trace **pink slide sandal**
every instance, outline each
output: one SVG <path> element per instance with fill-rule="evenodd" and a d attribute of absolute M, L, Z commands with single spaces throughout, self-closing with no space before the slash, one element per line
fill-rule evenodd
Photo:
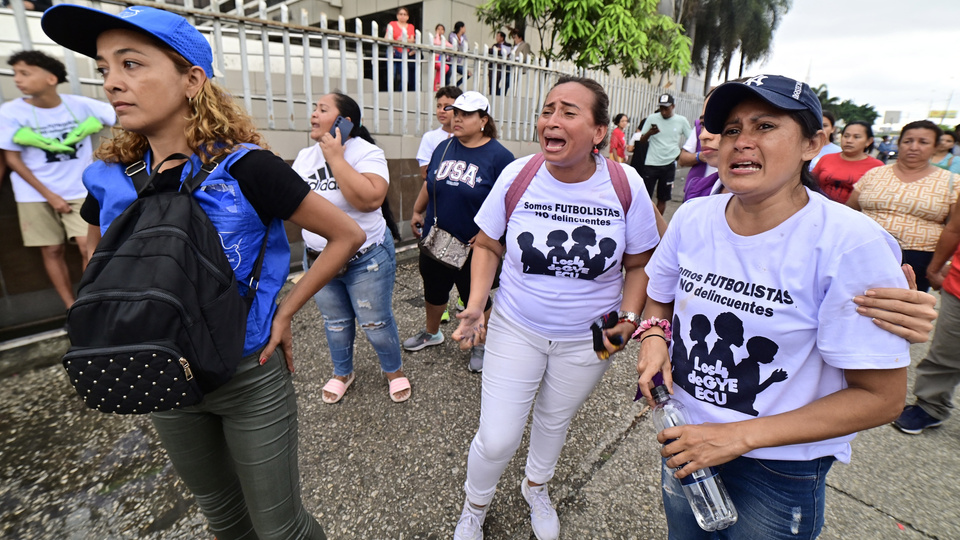
<path fill-rule="evenodd" d="M 334 377 L 327 382 L 322 389 L 325 392 L 336 395 L 332 400 L 325 395 L 322 396 L 323 403 L 331 404 L 339 402 L 347 390 L 354 381 L 355 379 L 355 373 L 351 373 L 345 382 Z"/>

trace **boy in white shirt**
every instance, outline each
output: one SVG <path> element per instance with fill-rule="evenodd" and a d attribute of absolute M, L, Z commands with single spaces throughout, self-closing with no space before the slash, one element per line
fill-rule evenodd
<path fill-rule="evenodd" d="M 0 146 L 10 169 L 24 245 L 40 247 L 45 270 L 66 307 L 70 307 L 75 299 L 65 258 L 65 242 L 70 239 L 78 245 L 85 267 L 90 255 L 86 248 L 86 224 L 79 214 L 80 207 L 87 194 L 81 182 L 82 171 L 92 162 L 93 151 L 90 136 L 115 123 L 115 112 L 109 104 L 86 97 L 57 94 L 57 85 L 66 81 L 66 69 L 60 61 L 36 51 L 21 51 L 10 56 L 8 63 L 14 69 L 14 83 L 25 96 L 0 105 Z"/>
<path fill-rule="evenodd" d="M 439 89 L 435 94 L 436 102 L 436 116 L 440 127 L 425 133 L 422 138 L 416 157 L 420 168 L 421 176 L 425 181 L 427 174 L 427 167 L 436 148 L 440 143 L 453 135 L 452 130 L 453 112 L 444 109 L 448 106 L 452 106 L 453 102 L 464 92 L 457 86 L 446 86 Z"/>

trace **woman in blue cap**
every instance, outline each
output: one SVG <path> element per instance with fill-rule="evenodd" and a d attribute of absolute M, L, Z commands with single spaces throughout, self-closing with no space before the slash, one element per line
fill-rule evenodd
<path fill-rule="evenodd" d="M 246 538 L 325 538 L 322 528 L 301 504 L 297 455 L 298 435 L 296 398 L 291 378 L 293 367 L 290 321 L 297 310 L 339 270 L 362 244 L 365 235 L 351 219 L 316 193 L 277 156 L 267 150 L 249 118 L 223 89 L 212 83 L 212 53 L 204 37 L 181 16 L 148 7 L 130 6 L 117 16 L 74 5 L 58 5 L 45 13 L 42 29 L 59 44 L 96 59 L 106 95 L 116 111 L 121 128 L 95 152 L 98 160 L 84 172 L 84 183 L 90 194 L 80 213 L 91 224 L 89 238 L 96 242 L 114 219 L 138 197 L 124 165 L 143 160 L 155 175 L 153 185 L 159 190 L 178 190 L 188 172 L 214 160 L 220 161 L 194 195 L 212 221 L 238 276 L 248 275 L 266 235 L 267 241 L 260 282 L 248 317 L 243 356 L 232 379 L 193 406 L 150 415 L 168 455 L 220 540 Z M 319 259 L 277 307 L 276 300 L 287 275 L 290 255 L 282 220 L 286 219 L 329 239 Z"/>
<path fill-rule="evenodd" d="M 825 143 L 819 101 L 808 85 L 782 76 L 762 75 L 718 86 L 705 108 L 704 128 L 719 135 L 719 176 L 730 193 L 691 200 L 680 207 L 646 269 L 649 280 L 642 332 L 638 367 L 640 387 L 649 401 L 651 377 L 660 372 L 676 398 L 690 410 L 693 424 L 662 430 L 657 439 L 664 444 L 663 495 L 670 538 L 816 538 L 823 527 L 826 474 L 835 460 L 849 462 L 854 433 L 891 421 L 903 408 L 910 344 L 857 313 L 850 299 L 873 287 L 906 287 L 897 242 L 872 221 L 820 195 L 807 167 Z M 723 531 L 705 532 L 698 527 L 678 481 L 700 468 L 716 466 L 740 515 L 737 522 Z M 712 347 L 679 381 L 673 381 L 670 351 L 671 325 L 688 330 L 694 317 L 709 324 L 706 340 Z M 675 353 L 686 336 L 677 331 Z"/>

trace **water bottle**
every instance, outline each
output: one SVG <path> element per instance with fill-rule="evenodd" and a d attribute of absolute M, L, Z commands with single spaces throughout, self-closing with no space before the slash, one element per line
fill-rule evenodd
<path fill-rule="evenodd" d="M 704 531 L 713 531 L 726 528 L 735 523 L 738 517 L 737 512 L 715 468 L 709 467 L 698 470 L 679 481 L 699 525 Z M 669 427 L 682 426 L 690 422 L 683 404 L 671 398 L 658 374 L 653 381 L 656 385 L 652 392 L 656 405 L 652 412 L 652 417 L 658 432 Z"/>

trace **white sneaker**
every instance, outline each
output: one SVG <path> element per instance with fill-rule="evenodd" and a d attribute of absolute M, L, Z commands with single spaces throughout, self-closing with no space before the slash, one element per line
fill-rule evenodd
<path fill-rule="evenodd" d="M 531 508 L 531 523 L 534 534 L 538 540 L 557 540 L 559 536 L 559 521 L 556 511 L 551 503 L 546 485 L 536 486 L 530 486 L 527 478 L 525 476 L 522 481 L 521 490 L 523 496 Z"/>
<path fill-rule="evenodd" d="M 482 508 L 477 508 L 470 504 L 469 501 L 465 501 L 463 509 L 454 534 L 454 540 L 483 540 L 483 534 L 482 527 L 489 505 Z"/>

